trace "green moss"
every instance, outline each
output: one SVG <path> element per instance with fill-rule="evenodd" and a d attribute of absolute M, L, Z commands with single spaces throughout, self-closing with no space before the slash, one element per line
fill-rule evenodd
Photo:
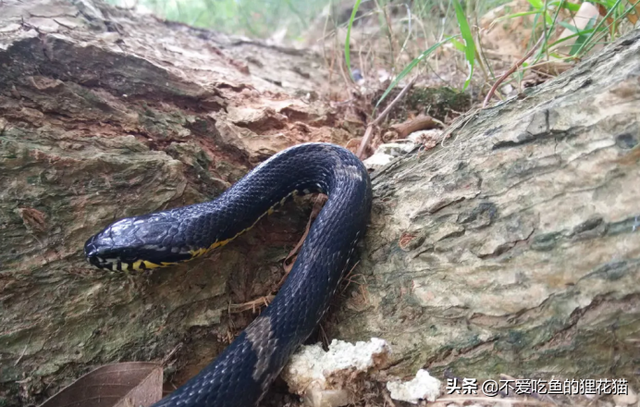
<path fill-rule="evenodd" d="M 406 97 L 405 101 L 398 104 L 389 114 L 389 119 L 394 121 L 401 122 L 406 120 L 410 113 L 426 114 L 438 120 L 445 121 L 447 117 L 457 116 L 461 112 L 465 112 L 471 108 L 471 96 L 467 93 L 462 93 L 447 87 L 441 87 L 439 88 L 413 88 Z M 400 93 L 401 89 L 397 88 L 392 91 L 378 109 L 380 111 L 384 110 L 389 103 Z M 372 100 L 377 101 L 383 92 L 381 92 Z"/>
<path fill-rule="evenodd" d="M 32 176 L 27 176 L 26 180 L 28 184 L 33 185 L 39 185 L 40 183 L 40 178 L 38 175 L 34 175 Z"/>
<path fill-rule="evenodd" d="M 469 94 L 459 92 L 447 87 L 442 87 L 438 88 L 416 88 L 412 90 L 408 96 L 406 105 L 408 109 L 426 114 L 439 120 L 444 120 L 452 111 L 459 112 L 465 112 L 470 108 L 471 102 L 471 98 Z"/>

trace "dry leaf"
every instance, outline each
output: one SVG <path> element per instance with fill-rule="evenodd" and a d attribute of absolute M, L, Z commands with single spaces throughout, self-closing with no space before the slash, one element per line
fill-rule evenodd
<path fill-rule="evenodd" d="M 45 218 L 45 214 L 38 210 L 31 208 L 18 208 L 18 212 L 22 219 L 25 226 L 28 229 L 33 232 L 44 232 L 47 228 Z"/>
<path fill-rule="evenodd" d="M 83 376 L 46 401 L 39 407 L 120 407 L 137 406 L 148 407 L 162 398 L 162 368 L 159 364 L 142 362 L 128 362 L 102 366 Z"/>

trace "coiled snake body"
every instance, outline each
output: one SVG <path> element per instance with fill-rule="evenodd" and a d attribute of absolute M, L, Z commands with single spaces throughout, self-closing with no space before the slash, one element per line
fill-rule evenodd
<path fill-rule="evenodd" d="M 89 239 L 85 245 L 85 253 L 90 263 L 98 267 L 114 270 L 138 270 L 165 266 L 192 259 L 228 242 L 249 228 L 294 192 L 324 192 L 330 197 L 310 230 L 291 272 L 272 302 L 214 361 L 186 383 L 153 406 L 210 407 L 250 407 L 259 401 L 297 347 L 310 335 L 325 312 L 345 269 L 350 266 L 355 245 L 366 229 L 371 206 L 371 188 L 368 173 L 360 160 L 345 148 L 323 143 L 307 143 L 280 152 L 261 164 L 213 201 L 120 220 Z"/>

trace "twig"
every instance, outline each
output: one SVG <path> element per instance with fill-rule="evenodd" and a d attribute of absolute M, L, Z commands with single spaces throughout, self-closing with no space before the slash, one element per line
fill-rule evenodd
<path fill-rule="evenodd" d="M 498 79 L 494 84 L 485 98 L 483 102 L 483 108 L 485 108 L 493 95 L 496 91 L 499 85 L 508 77 L 514 72 L 516 71 L 518 67 L 522 65 L 529 57 L 531 57 L 538 47 L 541 45 L 545 38 L 545 35 L 541 35 L 540 39 L 537 42 L 525 56 L 516 62 L 515 62 L 513 66 Z"/>
<path fill-rule="evenodd" d="M 257 309 L 264 306 L 268 306 L 271 301 L 275 298 L 275 295 L 269 294 L 244 303 L 238 304 L 230 304 L 228 310 L 229 314 L 236 313 L 240 313 L 249 310 L 256 314 Z"/>
<path fill-rule="evenodd" d="M 30 333 L 28 341 L 20 355 L 18 359 L 15 361 L 14 366 L 17 366 L 26 353 L 28 347 L 30 343 L 32 337 L 32 333 Z"/>
<path fill-rule="evenodd" d="M 373 132 L 373 127 L 379 124 L 399 101 L 401 100 L 414 84 L 418 77 L 414 77 L 396 97 L 378 117 L 372 122 L 368 125 L 365 134 L 357 151 L 357 155 L 360 159 L 364 159 L 364 152 L 366 148 L 370 142 L 371 136 Z"/>
<path fill-rule="evenodd" d="M 25 345 L 25 346 L 18 359 L 15 361 L 14 366 L 17 366 L 26 353 L 28 345 Z"/>
<path fill-rule="evenodd" d="M 413 86 L 417 79 L 417 77 L 412 79 L 398 95 L 387 107 L 370 125 L 373 126 L 378 125 L 385 117 L 391 110 L 394 106 L 409 90 Z"/>
<path fill-rule="evenodd" d="M 167 355 L 163 357 L 161 364 L 164 366 L 168 365 L 169 361 L 178 350 L 182 349 L 183 346 L 182 341 L 175 346 L 173 348 Z"/>
<path fill-rule="evenodd" d="M 371 136 L 373 127 L 372 125 L 368 125 L 365 131 L 365 133 L 356 153 L 357 155 L 361 160 L 364 159 L 364 152 L 366 148 L 370 141 Z"/>
<path fill-rule="evenodd" d="M 283 262 L 283 267 L 285 274 L 282 278 L 278 285 L 279 288 L 284 282 L 284 280 L 288 275 L 292 268 L 298 253 L 302 246 L 310 230 L 311 224 L 319 214 L 327 200 L 327 196 L 323 194 L 319 194 L 315 199 L 313 205 L 312 211 L 308 221 L 303 235 L 300 239 L 296 245 L 289 253 Z"/>
<path fill-rule="evenodd" d="M 382 395 L 385 401 L 385 407 L 387 404 L 391 407 L 395 407 L 395 404 L 388 393 L 388 392 L 386 389 L 382 391 Z"/>

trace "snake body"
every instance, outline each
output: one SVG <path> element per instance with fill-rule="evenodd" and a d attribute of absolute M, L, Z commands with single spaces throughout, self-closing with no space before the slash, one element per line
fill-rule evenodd
<path fill-rule="evenodd" d="M 89 239 L 84 246 L 88 262 L 96 266 L 113 270 L 138 270 L 165 266 L 189 260 L 225 244 L 249 228 L 293 193 L 324 192 L 330 197 L 312 226 L 289 275 L 272 302 L 216 359 L 181 387 L 157 403 L 153 407 L 248 407 L 258 403 L 294 351 L 312 332 L 325 312 L 344 272 L 351 264 L 356 243 L 366 230 L 371 207 L 371 188 L 369 176 L 361 161 L 349 151 L 339 146 L 323 143 L 308 143 L 286 149 L 262 163 L 213 201 L 120 220 Z"/>

